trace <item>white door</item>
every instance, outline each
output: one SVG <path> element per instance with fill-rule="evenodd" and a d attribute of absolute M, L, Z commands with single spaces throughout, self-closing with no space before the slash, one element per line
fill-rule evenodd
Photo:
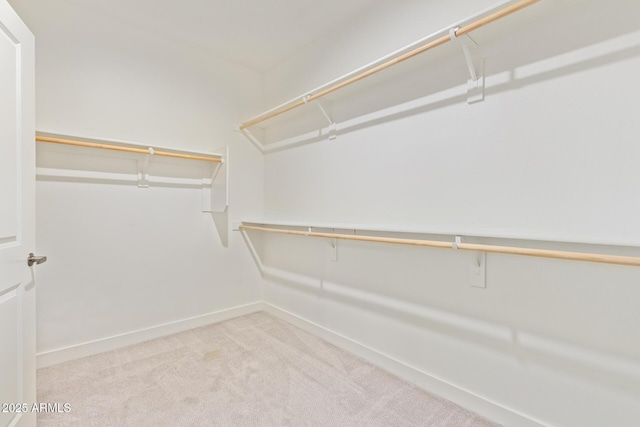
<path fill-rule="evenodd" d="M 27 265 L 28 253 L 35 251 L 35 160 L 34 37 L 5 0 L 0 0 L 0 406 L 0 427 L 11 426 L 35 426 L 35 413 L 31 413 L 31 406 L 35 401 L 35 268 Z"/>

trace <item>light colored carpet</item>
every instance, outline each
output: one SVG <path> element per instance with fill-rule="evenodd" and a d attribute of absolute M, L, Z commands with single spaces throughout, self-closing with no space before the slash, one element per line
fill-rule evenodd
<path fill-rule="evenodd" d="M 363 426 L 496 426 L 484 418 L 443 399 L 432 395 L 320 339 L 266 313 L 257 313 L 70 362 L 38 370 L 38 402 L 71 403 L 70 413 L 38 413 L 38 426 L 118 426 Z"/>

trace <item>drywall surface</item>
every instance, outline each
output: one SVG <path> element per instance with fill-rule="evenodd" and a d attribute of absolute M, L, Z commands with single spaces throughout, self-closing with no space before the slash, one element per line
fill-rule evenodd
<path fill-rule="evenodd" d="M 640 154 L 634 136 L 639 127 L 635 115 L 640 103 L 631 90 L 638 66 L 638 2 L 559 2 L 541 2 L 473 33 L 485 58 L 486 101 L 468 106 L 466 86 L 469 76 L 460 47 L 453 42 L 356 84 L 347 91 L 330 94 L 338 128 L 336 141 L 312 139 L 310 146 L 268 157 L 269 168 L 283 173 L 268 174 L 266 208 L 277 217 L 308 217 L 321 221 L 394 223 L 424 225 L 426 217 L 432 228 L 558 240 L 640 245 L 640 224 L 633 220 L 640 205 L 640 195 L 628 183 L 640 177 L 634 161 Z M 340 43 L 337 30 L 325 46 L 315 46 L 320 52 L 305 53 L 267 76 L 267 94 L 274 105 L 366 63 L 392 49 L 369 52 L 380 43 L 388 47 L 396 32 L 386 14 L 384 20 L 362 19 L 367 30 L 349 28 Z M 428 19 L 420 12 L 395 14 L 413 23 L 428 34 Z M 398 2 L 398 6 L 421 8 L 414 2 Z M 343 56 L 348 66 L 328 68 L 334 61 L 341 65 Z M 267 134 L 280 135 L 278 127 L 267 128 Z M 295 119 L 281 128 L 298 126 Z M 397 46 L 405 45 L 407 37 L 402 37 Z M 289 171 L 298 178 L 290 180 Z"/>
<path fill-rule="evenodd" d="M 259 278 L 248 266 L 252 262 L 240 237 L 231 233 L 224 247 L 230 215 L 259 214 L 262 202 L 262 157 L 231 130 L 249 106 L 261 103 L 261 77 L 250 69 L 209 58 L 190 47 L 159 38 L 74 1 L 30 2 L 17 0 L 10 2 L 37 36 L 37 128 L 42 131 L 128 141 L 144 144 L 216 153 L 221 146 L 230 146 L 230 209 L 222 215 L 202 211 L 202 188 L 178 183 L 180 179 L 206 178 L 202 162 L 161 165 L 158 160 L 151 160 L 150 178 L 164 175 L 175 183 L 138 188 L 136 180 L 113 180 L 111 173 L 137 174 L 137 161 L 98 150 L 59 147 L 38 142 L 38 167 L 58 170 L 68 177 L 39 175 L 37 185 L 37 250 L 50 259 L 38 272 L 38 353 L 44 353 L 246 305 L 260 300 Z"/>
<path fill-rule="evenodd" d="M 485 57 L 486 101 L 467 105 L 466 83 L 469 78 L 460 47 L 449 44 L 431 56 L 372 79 L 331 98 L 338 123 L 337 140 L 314 137 L 265 156 L 265 217 L 275 221 L 374 224 L 426 230 L 519 237 L 497 243 L 638 255 L 640 250 L 592 243 L 635 244 L 640 243 L 638 173 L 637 75 L 640 71 L 640 6 L 636 1 L 544 1 L 473 34 Z M 486 289 L 470 287 L 469 268 L 476 262 L 470 254 L 387 245 L 339 242 L 337 262 L 330 260 L 328 241 L 276 235 L 262 237 L 262 261 L 269 270 L 263 296 L 266 302 L 340 334 L 492 404 L 542 424 L 564 426 L 637 425 L 640 421 L 640 340 L 637 332 L 640 316 L 633 302 L 640 298 L 640 272 L 636 268 L 489 254 L 486 261 Z M 399 2 L 384 2 L 347 28 L 340 28 L 266 75 L 266 93 L 273 106 L 477 10 L 491 2 Z M 589 242 L 581 246 L 537 243 L 529 239 Z M 266 129 L 267 136 L 286 134 L 276 125 Z M 292 114 L 304 121 L 306 112 Z"/>

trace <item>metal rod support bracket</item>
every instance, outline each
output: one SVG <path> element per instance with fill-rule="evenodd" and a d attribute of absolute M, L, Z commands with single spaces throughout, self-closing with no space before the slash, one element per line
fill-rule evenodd
<path fill-rule="evenodd" d="M 457 250 L 459 249 L 459 245 L 462 243 L 461 236 L 455 236 L 455 239 L 453 243 L 452 241 L 452 249 Z"/>
<path fill-rule="evenodd" d="M 460 43 L 471 78 L 467 81 L 467 99 L 469 104 L 479 102 L 484 100 L 484 63 L 479 51 L 479 46 L 467 33 L 460 37 L 455 34 L 459 29 L 459 27 L 449 29 L 449 36 L 452 41 Z"/>
<path fill-rule="evenodd" d="M 332 117 L 332 102 L 321 98 L 316 100 L 316 104 L 318 108 L 324 117 L 327 121 L 329 126 L 328 135 L 328 139 L 331 141 L 336 139 L 337 125 Z M 304 99 L 306 104 L 307 99 L 310 95 L 307 95 Z"/>
<path fill-rule="evenodd" d="M 148 147 L 149 153 L 148 155 L 145 155 L 143 159 L 138 160 L 138 184 L 137 184 L 139 188 L 149 188 L 149 175 L 150 159 L 154 154 L 154 150 L 152 147 Z"/>
<path fill-rule="evenodd" d="M 209 165 L 205 165 L 202 170 L 202 213 L 212 213 L 221 214 L 226 212 L 229 204 L 229 177 L 230 153 L 229 146 L 215 147 L 215 152 L 222 154 L 221 162 L 213 166 Z M 227 235 L 226 227 L 221 227 L 214 221 L 222 240 L 223 235 Z"/>

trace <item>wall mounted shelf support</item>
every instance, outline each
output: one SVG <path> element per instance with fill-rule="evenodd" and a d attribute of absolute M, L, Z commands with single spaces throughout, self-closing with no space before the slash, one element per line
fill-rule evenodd
<path fill-rule="evenodd" d="M 316 98 L 309 100 L 313 97 L 312 93 L 302 97 L 304 105 L 313 102 L 317 107 L 321 114 L 328 123 L 328 127 L 319 129 L 319 134 L 326 132 L 329 141 L 334 141 L 337 137 L 337 124 L 333 117 L 333 105 L 332 101 L 322 98 Z M 263 143 L 264 137 L 263 135 L 258 135 L 255 133 L 263 133 L 264 129 L 255 127 L 250 131 L 245 127 L 241 127 L 237 130 L 263 153 L 270 151 L 271 147 Z"/>
<path fill-rule="evenodd" d="M 469 71 L 470 77 L 467 83 L 467 100 L 469 104 L 479 102 L 484 100 L 484 64 L 483 59 L 480 54 L 478 45 L 467 33 L 459 37 L 455 34 L 461 28 L 459 27 L 449 29 L 449 36 L 453 42 L 457 42 L 461 45 L 466 63 Z"/>
<path fill-rule="evenodd" d="M 260 140 L 258 136 L 251 132 L 246 129 L 240 128 L 239 131 L 242 135 L 250 141 L 254 146 L 260 150 L 260 152 L 265 153 L 266 149 L 266 146 Z"/>
<path fill-rule="evenodd" d="M 229 170 L 229 149 L 226 145 L 218 150 L 221 154 L 204 153 L 180 150 L 170 151 L 170 149 L 154 148 L 126 141 L 120 141 L 101 139 L 90 137 L 78 137 L 38 131 L 35 141 L 63 146 L 81 147 L 81 149 L 98 150 L 89 152 L 96 156 L 115 157 L 135 161 L 137 171 L 128 173 L 120 171 L 112 172 L 54 168 L 38 168 L 38 175 L 62 178 L 87 179 L 103 181 L 135 182 L 139 188 L 148 188 L 153 184 L 186 186 L 192 188 L 202 188 L 203 196 L 202 212 L 223 212 L 227 209 L 229 196 L 228 180 Z M 186 161 L 197 161 L 202 172 L 199 178 L 191 177 L 166 176 L 162 173 L 168 162 L 183 162 Z M 155 175 L 151 177 L 150 170 L 153 164 Z M 121 154 L 107 154 L 116 152 Z M 103 149 L 104 153 L 100 154 Z"/>
<path fill-rule="evenodd" d="M 316 105 L 328 123 L 329 128 L 328 133 L 328 139 L 331 141 L 336 139 L 337 125 L 332 116 L 332 102 L 328 100 L 319 97 L 316 101 Z M 309 94 L 303 98 L 304 102 L 307 103 L 307 100 L 313 95 Z"/>
<path fill-rule="evenodd" d="M 203 212 L 221 213 L 226 211 L 229 203 L 228 197 L 229 193 L 229 147 L 225 146 L 216 150 L 217 152 L 222 153 L 222 161 L 216 165 L 213 172 L 203 178 L 202 194 L 203 198 Z M 204 170 L 206 175 L 208 170 Z"/>
<path fill-rule="evenodd" d="M 149 174 L 150 160 L 154 153 L 154 149 L 149 146 L 149 153 L 142 158 L 137 161 L 138 165 L 138 175 L 137 173 L 138 179 L 137 186 L 140 188 L 149 188 Z"/>

